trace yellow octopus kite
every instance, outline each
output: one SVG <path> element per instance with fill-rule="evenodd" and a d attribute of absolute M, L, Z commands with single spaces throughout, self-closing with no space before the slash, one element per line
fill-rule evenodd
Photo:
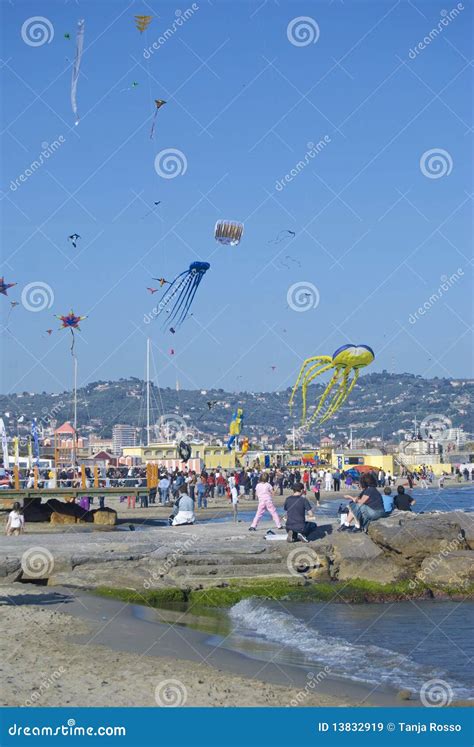
<path fill-rule="evenodd" d="M 296 393 L 301 383 L 303 409 L 302 410 L 302 424 L 308 425 L 321 415 L 319 422 L 322 423 L 331 417 L 346 400 L 356 383 L 359 375 L 359 370 L 373 362 L 375 355 L 372 349 L 366 345 L 359 345 L 347 344 L 337 349 L 332 356 L 322 355 L 308 358 L 304 361 L 292 391 L 289 403 L 291 410 Z M 307 420 L 307 405 L 306 398 L 308 385 L 318 376 L 331 369 L 335 369 L 329 382 L 320 398 L 315 411 L 311 417 Z M 327 401 L 326 411 L 322 411 Z M 355 374 L 350 378 L 353 369 Z M 332 391 L 337 384 L 336 391 Z"/>

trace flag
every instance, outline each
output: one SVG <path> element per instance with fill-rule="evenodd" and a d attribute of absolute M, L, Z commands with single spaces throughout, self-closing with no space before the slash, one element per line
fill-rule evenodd
<path fill-rule="evenodd" d="M 31 430 L 31 434 L 33 439 L 33 456 L 38 466 L 39 460 L 39 441 L 36 418 L 32 422 Z"/>
<path fill-rule="evenodd" d="M 16 435 L 13 439 L 14 457 L 15 464 L 18 468 L 19 466 L 19 439 Z"/>
<path fill-rule="evenodd" d="M 3 419 L 0 417 L 0 435 L 3 457 L 3 465 L 5 469 L 9 468 L 8 443 L 7 439 L 7 435 Z"/>

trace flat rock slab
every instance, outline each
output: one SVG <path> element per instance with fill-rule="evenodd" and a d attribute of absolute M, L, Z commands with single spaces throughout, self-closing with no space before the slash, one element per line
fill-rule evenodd
<path fill-rule="evenodd" d="M 474 553 L 470 551 L 456 551 L 449 553 L 441 553 L 427 557 L 423 562 L 420 570 L 417 574 L 416 578 L 424 583 L 429 584 L 445 586 L 455 588 L 462 588 L 463 585 L 471 584 L 474 580 Z"/>
<path fill-rule="evenodd" d="M 467 549 L 467 545 L 460 523 L 451 517 L 450 513 L 423 514 L 415 514 L 411 512 L 396 512 L 389 517 L 372 522 L 367 530 L 371 539 L 382 548 L 403 557 L 407 561 L 414 561 L 419 563 L 426 557 L 434 553 L 446 550 Z"/>

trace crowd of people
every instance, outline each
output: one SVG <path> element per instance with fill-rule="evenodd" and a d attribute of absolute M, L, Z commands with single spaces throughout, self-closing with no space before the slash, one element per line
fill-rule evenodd
<path fill-rule="evenodd" d="M 226 498 L 233 509 L 233 519 L 237 522 L 239 501 L 245 500 L 257 502 L 255 515 L 248 531 L 256 531 L 259 523 L 265 514 L 269 514 L 278 530 L 286 529 L 288 542 L 308 541 L 308 536 L 315 527 L 315 512 L 320 505 L 322 491 L 340 492 L 342 487 L 349 491 L 345 496 L 349 504 L 339 506 L 340 524 L 338 531 L 366 531 L 370 523 L 397 511 L 411 511 L 416 502 L 405 490 L 404 485 L 398 485 L 394 494 L 395 479 L 389 470 L 379 470 L 361 474 L 352 468 L 346 470 L 311 467 L 271 467 L 266 470 L 257 465 L 247 469 L 225 470 L 220 468 L 204 470 L 199 474 L 185 466 L 171 470 L 160 467 L 156 486 L 147 487 L 146 467 L 113 467 L 101 471 L 99 487 L 124 487 L 124 493 L 120 498 L 131 510 L 136 508 L 136 494 L 127 495 L 127 487 L 148 488 L 140 493 L 139 503 L 142 509 L 152 505 L 173 507 L 169 523 L 176 526 L 195 523 L 195 509 L 207 509 L 210 501 Z M 45 487 L 73 487 L 81 483 L 81 474 L 71 468 L 60 470 L 41 470 L 36 479 Z M 436 478 L 425 465 L 415 472 L 405 471 L 403 475 L 410 489 L 417 485 L 423 489 Z M 20 534 L 24 529 L 24 518 L 19 504 L 15 504 L 7 523 L 7 534 Z M 0 467 L 0 485 L 11 486 L 12 474 Z M 274 495 L 284 496 L 285 490 L 289 492 L 280 515 L 274 502 Z M 474 471 L 465 469 L 458 476 L 465 480 L 474 479 Z M 85 467 L 87 486 L 92 486 L 94 477 L 91 468 Z M 89 509 L 93 499 L 83 495 L 80 500 L 82 508 Z M 23 476 L 29 488 L 34 476 L 32 471 Z M 99 497 L 99 507 L 104 508 L 104 497 Z"/>

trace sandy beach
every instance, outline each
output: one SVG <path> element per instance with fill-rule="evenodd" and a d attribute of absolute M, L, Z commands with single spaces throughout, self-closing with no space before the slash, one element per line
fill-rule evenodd
<path fill-rule="evenodd" d="M 194 662 L 156 654 L 156 650 L 145 655 L 137 655 L 97 644 L 97 630 L 105 628 L 105 623 L 92 624 L 51 607 L 43 599 L 52 595 L 45 590 L 30 586 L 22 588 L 3 587 L 1 593 L 2 607 L 1 664 L 0 669 L 4 682 L 1 700 L 1 706 L 62 706 L 69 705 L 89 707 L 150 706 L 186 705 L 192 706 L 289 706 L 303 689 L 264 681 L 265 677 L 246 677 L 219 670 L 203 661 Z M 298 706 L 333 706 L 354 705 L 356 699 L 327 694 L 318 687 L 298 699 Z M 78 637 L 84 642 L 73 642 Z"/>

